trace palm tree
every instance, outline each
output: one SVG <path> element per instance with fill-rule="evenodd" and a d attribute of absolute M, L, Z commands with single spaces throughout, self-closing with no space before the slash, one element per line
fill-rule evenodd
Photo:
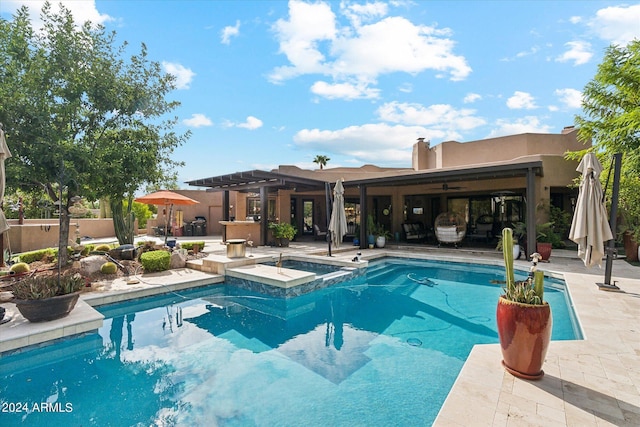
<path fill-rule="evenodd" d="M 326 167 L 327 162 L 331 160 L 327 156 L 321 155 L 316 155 L 315 160 L 314 158 L 313 162 L 319 164 L 321 171 L 325 165 Z"/>

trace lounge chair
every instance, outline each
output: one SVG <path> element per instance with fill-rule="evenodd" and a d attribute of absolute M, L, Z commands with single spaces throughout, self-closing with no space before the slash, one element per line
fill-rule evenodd
<path fill-rule="evenodd" d="M 314 233 L 314 239 L 317 240 L 326 240 L 327 235 L 327 231 L 321 231 L 318 225 L 316 224 L 313 225 Z"/>

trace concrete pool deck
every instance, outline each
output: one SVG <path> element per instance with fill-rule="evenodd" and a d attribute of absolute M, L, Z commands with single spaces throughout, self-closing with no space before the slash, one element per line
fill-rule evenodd
<path fill-rule="evenodd" d="M 604 269 L 586 269 L 574 252 L 554 250 L 550 263 L 540 264 L 541 270 L 564 277 L 583 331 L 584 341 L 552 341 L 544 365 L 545 375 L 541 381 L 520 380 L 505 372 L 500 364 L 501 358 L 499 344 L 476 345 L 469 356 L 435 422 L 437 426 L 640 426 L 640 277 L 640 268 L 632 266 L 623 260 L 614 260 L 612 282 L 616 281 L 622 292 L 600 291 L 595 283 L 603 281 Z M 93 328 L 102 319 L 94 319 L 90 305 L 98 305 L 222 281 L 224 276 L 190 269 L 179 269 L 168 272 L 142 275 L 140 283 L 128 284 L 122 280 L 107 284 L 103 288 L 83 295 L 78 308 L 66 320 L 88 313 L 87 322 L 92 322 Z M 395 245 L 384 249 L 362 250 L 363 260 L 389 255 L 455 261 L 487 263 L 502 268 L 501 253 L 462 248 L 458 249 L 438 248 L 429 246 Z M 359 250 L 345 244 L 330 257 L 326 256 L 326 242 L 293 242 L 289 248 L 260 247 L 247 250 L 247 254 L 276 258 L 280 254 L 334 261 L 349 262 Z M 57 339 L 65 327 L 70 331 L 78 331 L 60 320 L 43 324 L 30 324 L 22 319 L 11 303 L 4 303 L 13 317 L 11 322 L 0 326 L 0 352 L 9 350 L 5 344 L 16 338 L 24 339 L 44 333 L 39 328 L 49 328 L 43 336 Z M 204 251 L 219 257 L 227 251 L 220 240 L 207 237 Z M 519 259 L 517 267 L 527 270 L 529 263 Z"/>

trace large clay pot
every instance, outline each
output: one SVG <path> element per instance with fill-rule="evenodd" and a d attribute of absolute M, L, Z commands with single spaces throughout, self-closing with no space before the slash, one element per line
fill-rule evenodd
<path fill-rule="evenodd" d="M 550 258 L 552 250 L 552 245 L 551 243 L 543 242 L 537 242 L 536 247 L 537 252 L 542 256 L 542 260 L 547 262 Z"/>
<path fill-rule="evenodd" d="M 498 302 L 496 315 L 499 338 L 503 357 L 503 365 L 508 372 L 520 378 L 534 380 L 542 378 L 544 374 L 542 368 L 551 337 L 552 325 L 552 316 L 550 307 L 547 303 L 540 305 L 533 305 L 515 302 L 500 297 Z"/>
<path fill-rule="evenodd" d="M 13 300 L 17 308 L 24 318 L 31 322 L 39 322 L 55 320 L 66 316 L 72 311 L 76 304 L 79 297 L 80 292 L 75 292 L 69 294 L 61 295 L 45 299 L 29 300 Z"/>

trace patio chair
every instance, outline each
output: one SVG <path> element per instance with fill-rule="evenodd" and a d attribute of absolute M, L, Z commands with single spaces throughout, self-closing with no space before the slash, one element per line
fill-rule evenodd
<path fill-rule="evenodd" d="M 313 225 L 314 233 L 314 239 L 317 240 L 326 240 L 327 235 L 327 231 L 321 231 L 318 225 L 316 224 Z"/>
<path fill-rule="evenodd" d="M 448 212 L 439 214 L 436 218 L 434 226 L 436 237 L 438 241 L 438 248 L 442 243 L 453 244 L 457 249 L 457 244 L 463 240 L 466 234 L 466 222 L 462 216 L 456 213 L 449 213 Z"/>

